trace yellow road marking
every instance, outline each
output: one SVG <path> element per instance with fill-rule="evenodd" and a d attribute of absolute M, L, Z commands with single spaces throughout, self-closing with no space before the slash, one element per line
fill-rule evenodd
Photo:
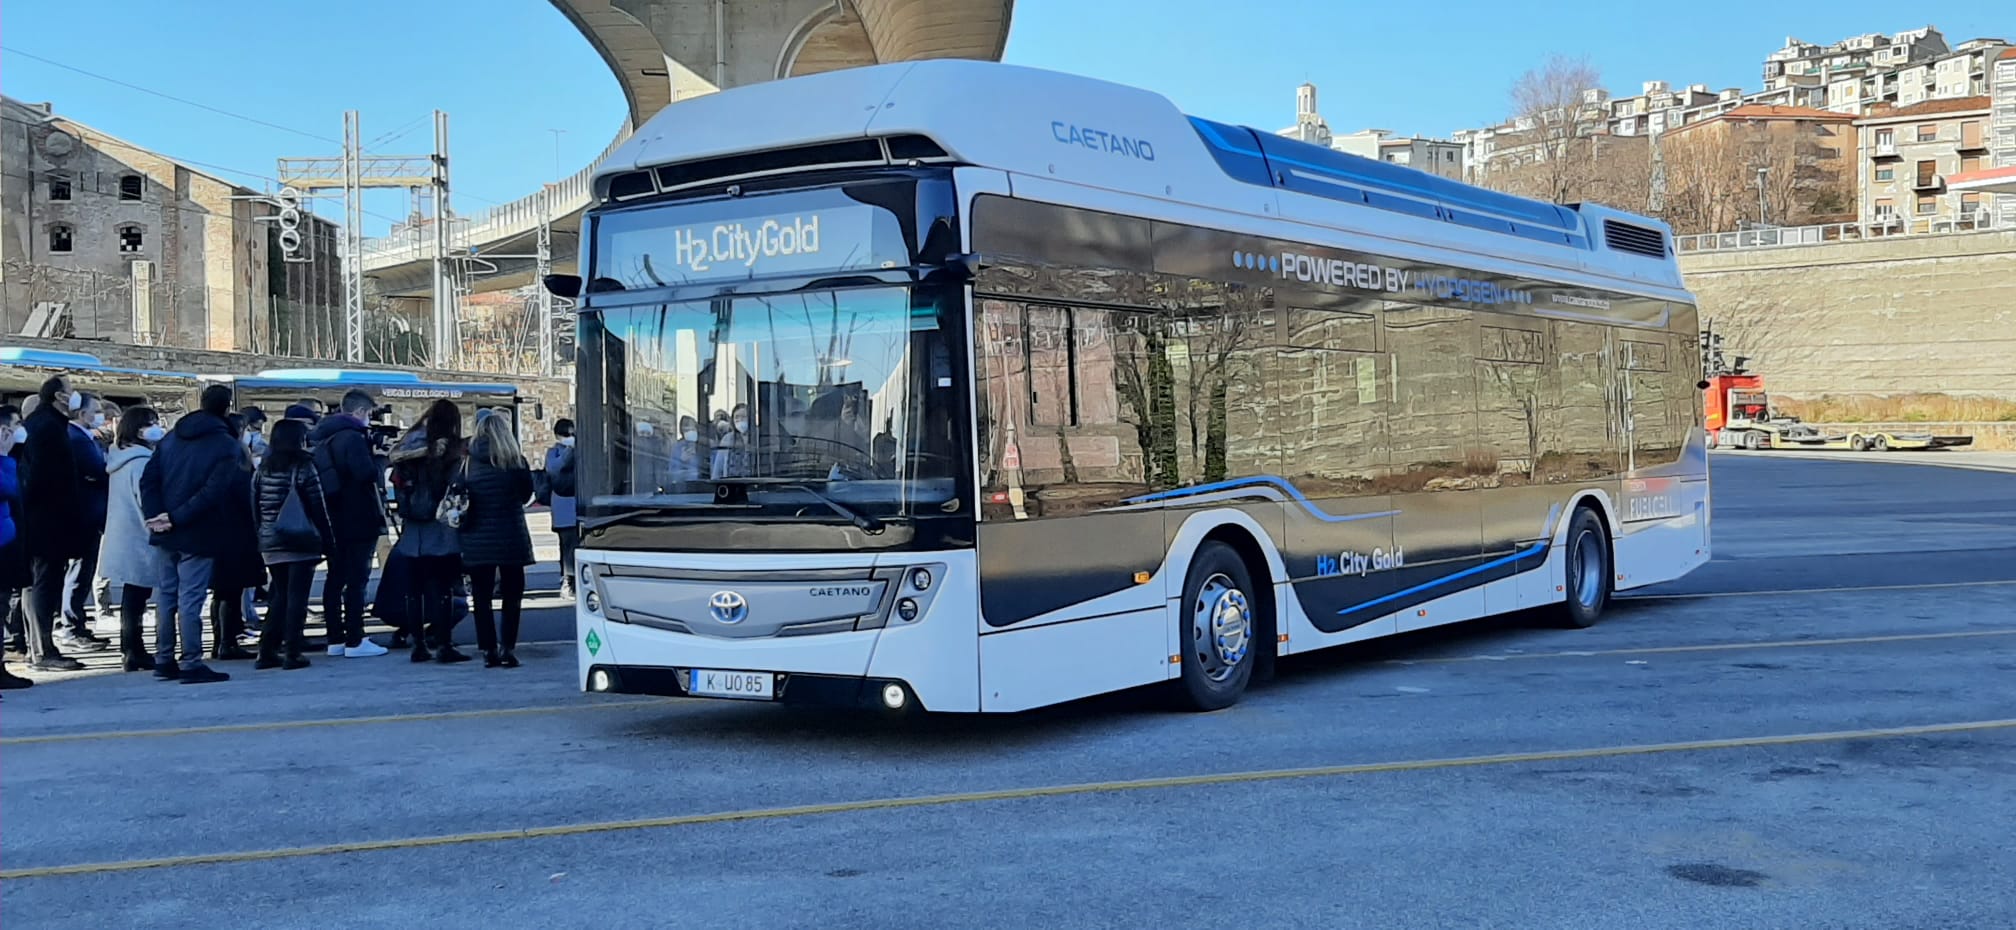
<path fill-rule="evenodd" d="M 127 872 L 163 868 L 255 862 L 331 855 L 428 848 L 814 816 L 1178 788 L 1615 757 L 2016 729 L 2016 718 L 1925 725 L 1545 751 L 1137 779 L 827 803 L 343 843 L 0 870 L 0 881 Z"/>
<path fill-rule="evenodd" d="M 1890 591 L 1933 590 L 1973 587 L 2016 586 L 2016 579 L 1964 582 L 1923 583 L 1888 585 L 1846 586 L 1794 589 L 1657 594 L 1619 594 L 1615 600 L 1620 603 L 1643 601 L 1778 596 Z"/>
<path fill-rule="evenodd" d="M 258 722 L 158 729 L 67 733 L 0 738 L 0 745 L 9 746 L 117 739 L 251 732 L 377 724 L 517 716 L 664 705 L 673 702 L 668 699 L 649 699 L 556 705 L 372 716 L 362 717 Z"/>
<path fill-rule="evenodd" d="M 1750 650 L 1868 644 L 1907 641 L 1921 641 L 2016 636 L 2016 628 L 1818 639 L 1720 643 L 1649 647 L 1635 647 L 1595 650 L 1568 650 L 1552 652 L 1514 653 L 1388 660 L 1389 664 L 1403 665 L 1518 660 L 1523 659 L 1583 657 Z"/>

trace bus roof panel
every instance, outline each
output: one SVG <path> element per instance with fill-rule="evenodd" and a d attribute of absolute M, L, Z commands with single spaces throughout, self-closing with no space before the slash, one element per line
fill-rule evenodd
<path fill-rule="evenodd" d="M 260 372 L 256 377 L 261 380 L 272 379 L 349 384 L 414 383 L 422 379 L 414 372 L 379 370 L 375 369 L 357 370 L 310 368 L 294 369 L 271 369 Z"/>
<path fill-rule="evenodd" d="M 87 353 L 20 347 L 0 347 L 0 362 L 15 364 L 57 368 L 102 369 L 106 364 L 98 357 Z"/>
<path fill-rule="evenodd" d="M 1452 252 L 1444 260 L 1453 265 L 1486 258 L 1546 269 L 1542 277 L 1595 277 L 1613 286 L 1679 290 L 1682 286 L 1669 230 L 1661 221 L 1586 205 L 1566 206 L 1475 187 L 1420 171 L 1290 140 L 1271 133 L 1189 117 L 1158 93 L 1089 78 L 993 62 L 930 60 L 850 69 L 751 85 L 679 101 L 655 116 L 596 170 L 598 192 L 618 174 L 727 156 L 869 137 L 921 135 L 933 140 L 957 162 L 1001 170 L 1017 177 L 1105 191 L 1381 239 L 1404 251 Z M 1109 201 L 1088 192 L 1085 201 Z"/>

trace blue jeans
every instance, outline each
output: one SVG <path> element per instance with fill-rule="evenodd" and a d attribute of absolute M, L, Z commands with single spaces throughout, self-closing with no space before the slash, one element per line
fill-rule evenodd
<path fill-rule="evenodd" d="M 175 553 L 156 591 L 157 611 L 157 663 L 164 664 L 179 660 L 182 669 L 191 670 L 202 665 L 205 612 L 214 563 L 211 558 Z M 180 649 L 177 655 L 178 633 Z"/>

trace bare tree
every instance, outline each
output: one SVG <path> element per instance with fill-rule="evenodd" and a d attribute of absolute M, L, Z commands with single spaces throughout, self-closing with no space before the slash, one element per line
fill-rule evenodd
<path fill-rule="evenodd" d="M 1666 178 L 1661 215 L 1680 235 L 1730 231 L 1752 223 L 1796 225 L 1833 219 L 1849 205 L 1846 173 L 1835 151 L 1818 142 L 1814 126 L 1801 120 L 1748 123 L 1710 123 L 1667 134 L 1660 142 Z"/>
<path fill-rule="evenodd" d="M 1532 194 L 1555 202 L 1567 201 L 1587 175 L 1586 160 L 1575 157 L 1591 135 L 1601 131 L 1606 114 L 1600 99 L 1601 73 L 1585 58 L 1571 58 L 1558 54 L 1550 57 L 1538 68 L 1525 72 L 1514 84 L 1510 92 L 1516 126 L 1523 135 L 1518 144 L 1529 153 L 1525 182 Z"/>

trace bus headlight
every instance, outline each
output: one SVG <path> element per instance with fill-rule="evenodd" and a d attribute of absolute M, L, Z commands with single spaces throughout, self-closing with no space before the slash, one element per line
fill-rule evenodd
<path fill-rule="evenodd" d="M 920 592 L 929 590 L 934 581 L 932 574 L 927 568 L 919 567 L 912 570 L 909 577 L 909 583 L 913 589 Z"/>
<path fill-rule="evenodd" d="M 900 619 L 905 622 L 915 621 L 920 612 L 919 604 L 911 598 L 903 598 L 896 604 L 896 611 Z"/>
<path fill-rule="evenodd" d="M 907 694 L 902 685 L 895 683 L 888 683 L 882 690 L 882 701 L 889 710 L 901 710 L 907 702 Z"/>
<path fill-rule="evenodd" d="M 595 574 L 592 565 L 584 563 L 578 567 L 578 586 L 577 590 L 581 592 L 581 601 L 586 610 L 592 614 L 600 613 L 601 606 L 595 583 Z"/>
<path fill-rule="evenodd" d="M 607 692 L 612 684 L 612 678 L 605 669 L 596 669 L 591 673 L 589 682 L 590 690 L 598 692 Z"/>

